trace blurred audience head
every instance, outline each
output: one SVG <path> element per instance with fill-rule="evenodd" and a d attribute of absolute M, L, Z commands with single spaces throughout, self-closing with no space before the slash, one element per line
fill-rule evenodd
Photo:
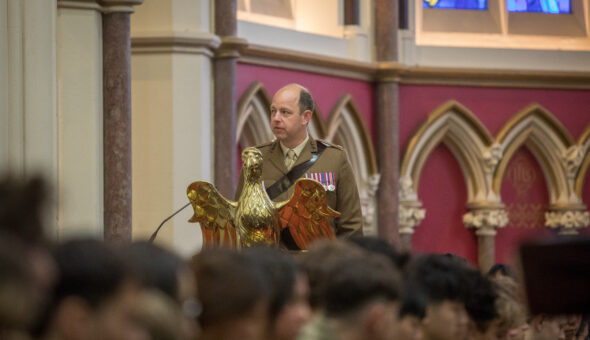
<path fill-rule="evenodd" d="M 175 253 L 152 243 L 145 241 L 138 241 L 122 248 L 121 252 L 128 264 L 136 274 L 143 290 L 147 291 L 146 295 L 150 306 L 157 307 L 156 302 L 160 302 L 161 307 L 165 305 L 162 297 L 158 298 L 151 293 L 155 291 L 165 294 L 176 310 L 174 315 L 179 317 L 182 339 L 193 339 L 198 332 L 198 325 L 196 319 L 200 311 L 196 297 L 197 285 L 195 275 L 188 263 Z M 164 309 L 153 309 L 153 312 L 160 310 Z"/>
<path fill-rule="evenodd" d="M 348 334 L 353 339 L 392 339 L 396 334 L 399 303 L 401 292 L 401 277 L 398 270 L 394 266 L 385 256 L 367 253 L 350 258 L 343 259 L 334 263 L 326 279 L 325 294 L 325 305 L 324 309 L 327 322 L 332 325 L 337 334 Z"/>
<path fill-rule="evenodd" d="M 266 338 L 278 340 L 292 340 L 296 339 L 302 326 L 308 321 L 311 316 L 311 311 L 308 300 L 309 296 L 309 287 L 307 277 L 298 267 L 294 259 L 289 255 L 273 248 L 261 247 L 246 249 L 244 252 L 245 255 L 260 266 L 270 285 L 271 291 L 269 299 L 269 306 L 268 310 L 269 322 Z"/>
<path fill-rule="evenodd" d="M 424 255 L 414 260 L 409 266 L 406 286 L 416 286 L 424 292 L 427 300 L 425 316 L 422 323 L 424 339 L 428 340 L 432 339 L 443 340 L 460 339 L 464 337 L 467 329 L 468 319 L 463 300 L 464 278 L 464 265 L 444 255 Z"/>
<path fill-rule="evenodd" d="M 124 339 L 141 339 L 141 333 L 133 319 L 139 290 L 135 281 L 119 255 L 101 241 L 89 239 L 68 241 L 56 247 L 54 254 L 58 269 L 59 275 L 44 317 L 38 326 L 37 333 L 41 338 L 56 339 L 109 339 L 113 340 Z"/>
<path fill-rule="evenodd" d="M 320 240 L 312 243 L 308 251 L 300 255 L 300 263 L 303 270 L 308 277 L 310 290 L 309 301 L 312 310 L 316 311 L 323 308 L 325 297 L 325 285 L 330 274 L 330 271 L 334 264 L 347 259 L 354 258 L 363 254 L 364 252 L 362 249 L 342 240 Z"/>
<path fill-rule="evenodd" d="M 194 266 L 197 276 L 198 296 L 203 308 L 199 320 L 202 329 L 201 338 L 206 339 L 248 340 L 253 339 L 261 339 L 266 332 L 268 321 L 268 309 L 270 288 L 268 282 L 259 265 L 242 254 L 224 249 L 205 249 L 194 258 Z"/>

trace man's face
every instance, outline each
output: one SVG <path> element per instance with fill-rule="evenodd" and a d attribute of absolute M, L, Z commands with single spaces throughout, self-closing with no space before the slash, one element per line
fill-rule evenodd
<path fill-rule="evenodd" d="M 565 340 L 566 336 L 564 330 L 567 322 L 565 316 L 551 317 L 546 316 L 543 321 L 539 329 L 535 329 L 535 340 Z"/>
<path fill-rule="evenodd" d="M 136 284 L 128 282 L 124 284 L 118 293 L 101 305 L 94 315 L 94 319 L 93 328 L 91 332 L 95 339 L 130 340 L 141 340 L 145 339 L 145 334 L 134 320 L 134 313 L 137 307 L 138 295 L 140 291 Z"/>
<path fill-rule="evenodd" d="M 298 103 L 299 101 L 300 88 L 293 86 L 288 86 L 279 90 L 273 98 L 271 106 L 271 128 L 276 138 L 282 142 L 286 146 L 292 149 L 305 139 L 306 133 L 306 128 L 307 124 L 311 118 L 311 112 L 308 110 L 301 114 Z"/>
<path fill-rule="evenodd" d="M 464 338 L 467 328 L 467 320 L 465 319 L 464 306 L 459 302 L 447 300 L 440 303 L 427 306 L 425 317 L 422 322 L 425 340 L 451 340 Z"/>
<path fill-rule="evenodd" d="M 581 323 L 582 319 L 582 315 L 576 314 L 566 315 L 566 322 L 564 330 L 565 334 L 566 340 L 569 340 L 574 339 L 576 333 Z"/>
<path fill-rule="evenodd" d="M 396 339 L 420 340 L 423 338 L 423 334 L 421 320 L 419 317 L 411 315 L 406 315 L 399 319 Z"/>
<path fill-rule="evenodd" d="M 307 278 L 304 274 L 299 274 L 296 280 L 292 296 L 289 300 L 286 305 L 279 313 L 274 323 L 271 336 L 273 339 L 288 340 L 292 340 L 296 339 L 302 326 L 308 321 L 311 316 L 311 309 L 308 302 L 309 294 L 309 287 Z"/>

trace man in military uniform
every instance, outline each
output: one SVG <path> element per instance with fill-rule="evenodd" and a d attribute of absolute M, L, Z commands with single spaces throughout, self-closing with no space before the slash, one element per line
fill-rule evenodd
<path fill-rule="evenodd" d="M 314 108 L 314 100 L 307 89 L 297 84 L 290 84 L 277 91 L 272 100 L 270 121 L 272 130 L 277 140 L 256 146 L 262 153 L 263 158 L 262 179 L 267 189 L 280 180 L 293 168 L 314 158 L 315 162 L 306 171 L 301 177 L 314 179 L 323 184 L 327 192 L 327 202 L 330 207 L 340 213 L 340 217 L 334 220 L 334 227 L 336 235 L 340 237 L 348 237 L 352 235 L 360 235 L 362 231 L 362 217 L 359 196 L 354 176 L 345 150 L 340 146 L 314 139 L 307 133 L 307 126 L 311 119 Z M 281 201 L 288 200 L 292 195 L 294 186 L 292 185 L 276 192 L 276 197 L 270 197 L 275 201 Z M 243 179 L 241 174 L 236 195 L 236 199 L 241 194 Z M 283 243 L 289 243 L 283 237 L 288 236 L 283 233 L 282 238 Z"/>

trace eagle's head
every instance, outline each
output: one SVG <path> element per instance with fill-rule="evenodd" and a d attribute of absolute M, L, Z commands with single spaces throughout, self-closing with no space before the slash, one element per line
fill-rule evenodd
<path fill-rule="evenodd" d="M 262 170 L 262 153 L 257 148 L 253 147 L 249 147 L 244 149 L 242 153 L 242 165 L 245 177 L 249 181 L 258 181 L 260 178 Z"/>

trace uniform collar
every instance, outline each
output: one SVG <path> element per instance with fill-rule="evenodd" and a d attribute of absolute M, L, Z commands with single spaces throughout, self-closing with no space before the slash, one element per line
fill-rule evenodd
<path fill-rule="evenodd" d="M 301 154 L 302 150 L 304 149 L 307 144 L 307 143 L 309 140 L 309 135 L 306 135 L 306 137 L 304 141 L 294 148 L 293 149 L 295 153 L 295 159 L 298 159 Z M 283 155 L 286 155 L 289 149 L 283 143 L 279 141 L 279 144 L 281 149 L 283 153 Z"/>

